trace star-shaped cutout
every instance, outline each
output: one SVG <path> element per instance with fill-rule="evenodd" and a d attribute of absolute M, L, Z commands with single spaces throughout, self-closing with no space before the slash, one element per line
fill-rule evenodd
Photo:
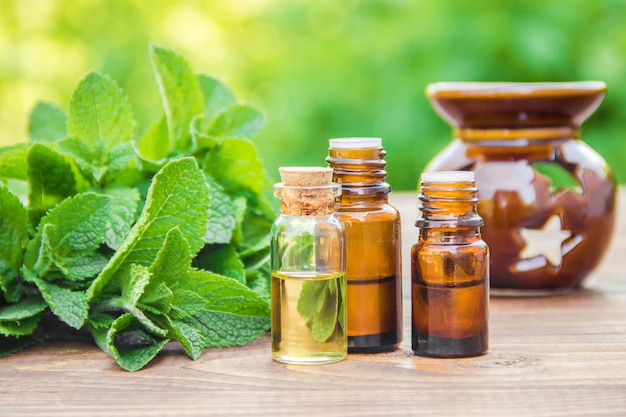
<path fill-rule="evenodd" d="M 520 233 L 526 245 L 520 254 L 520 259 L 528 259 L 540 256 L 544 257 L 550 264 L 556 267 L 561 264 L 563 251 L 562 246 L 563 242 L 571 236 L 571 232 L 566 230 L 562 230 L 561 221 L 559 215 L 552 215 L 544 225 L 543 229 L 538 230 L 532 229 L 520 229 Z"/>

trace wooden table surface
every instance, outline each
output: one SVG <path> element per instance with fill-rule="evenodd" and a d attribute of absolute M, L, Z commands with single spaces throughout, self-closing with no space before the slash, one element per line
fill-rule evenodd
<path fill-rule="evenodd" d="M 288 366 L 271 361 L 269 339 L 267 335 L 244 347 L 208 350 L 195 362 L 187 358 L 178 345 L 172 344 L 148 367 L 136 373 L 124 372 L 105 354 L 91 344 L 59 343 L 33 348 L 0 360 L 0 415 L 35 416 L 192 416 L 196 415 L 347 416 L 453 415 L 476 416 L 626 416 L 626 189 L 622 188 L 617 229 L 609 252 L 601 265 L 587 280 L 584 289 L 564 296 L 537 298 L 491 298 L 490 351 L 486 356 L 467 359 L 432 359 L 413 356 L 410 347 L 410 306 L 408 250 L 415 241 L 416 195 L 412 193 L 392 193 L 392 202 L 403 214 L 405 340 L 400 349 L 391 353 L 371 355 L 349 355 L 345 361 L 336 364 L 316 366 Z"/>

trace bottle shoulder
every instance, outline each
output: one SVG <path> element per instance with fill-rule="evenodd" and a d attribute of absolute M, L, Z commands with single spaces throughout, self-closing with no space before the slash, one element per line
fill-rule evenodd
<path fill-rule="evenodd" d="M 413 246 L 413 250 L 417 250 L 429 247 L 436 248 L 440 248 L 435 250 L 441 251 L 458 250 L 455 248 L 467 248 L 471 250 L 479 250 L 483 252 L 488 252 L 489 248 L 485 240 L 483 240 L 480 236 L 476 237 L 453 236 L 428 236 L 420 235 L 419 239 Z"/>
<path fill-rule="evenodd" d="M 347 204 L 343 202 L 338 202 L 335 207 L 336 209 L 336 213 L 340 216 L 353 215 L 358 217 L 360 213 L 384 216 L 395 216 L 399 217 L 400 215 L 399 211 L 393 206 L 387 202 L 376 204 Z"/>

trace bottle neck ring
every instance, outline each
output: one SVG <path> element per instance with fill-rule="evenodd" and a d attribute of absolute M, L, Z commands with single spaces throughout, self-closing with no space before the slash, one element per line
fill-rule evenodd
<path fill-rule="evenodd" d="M 579 137 L 579 128 L 574 126 L 559 126 L 557 127 L 523 128 L 458 128 L 454 130 L 455 137 L 465 141 L 503 140 L 547 140 L 570 139 L 574 139 Z"/>
<path fill-rule="evenodd" d="M 380 147 L 373 148 L 362 148 L 358 149 L 340 148 L 331 148 L 326 161 L 333 170 L 333 181 L 342 184 L 343 195 L 361 196 L 391 192 L 391 186 L 385 181 L 387 174 L 384 168 L 388 165 L 384 159 L 386 152 Z"/>

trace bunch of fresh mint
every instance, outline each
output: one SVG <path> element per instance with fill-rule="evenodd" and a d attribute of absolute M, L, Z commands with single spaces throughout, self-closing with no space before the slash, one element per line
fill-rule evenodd
<path fill-rule="evenodd" d="M 204 348 L 246 344 L 269 329 L 269 230 L 277 212 L 270 194 L 271 184 L 249 138 L 263 125 L 263 115 L 251 107 L 237 103 L 232 91 L 220 82 L 204 74 L 195 74 L 182 56 L 168 49 L 151 45 L 150 53 L 164 105 L 164 115 L 140 139 L 133 139 L 134 122 L 129 100 L 111 78 L 92 71 L 80 80 L 72 94 L 67 115 L 55 105 L 39 103 L 30 115 L 30 143 L 0 149 L 0 357 L 51 338 L 92 336 L 99 347 L 113 357 L 123 369 L 133 371 L 143 368 L 170 340 L 177 340 L 192 359 L 198 358 Z"/>

